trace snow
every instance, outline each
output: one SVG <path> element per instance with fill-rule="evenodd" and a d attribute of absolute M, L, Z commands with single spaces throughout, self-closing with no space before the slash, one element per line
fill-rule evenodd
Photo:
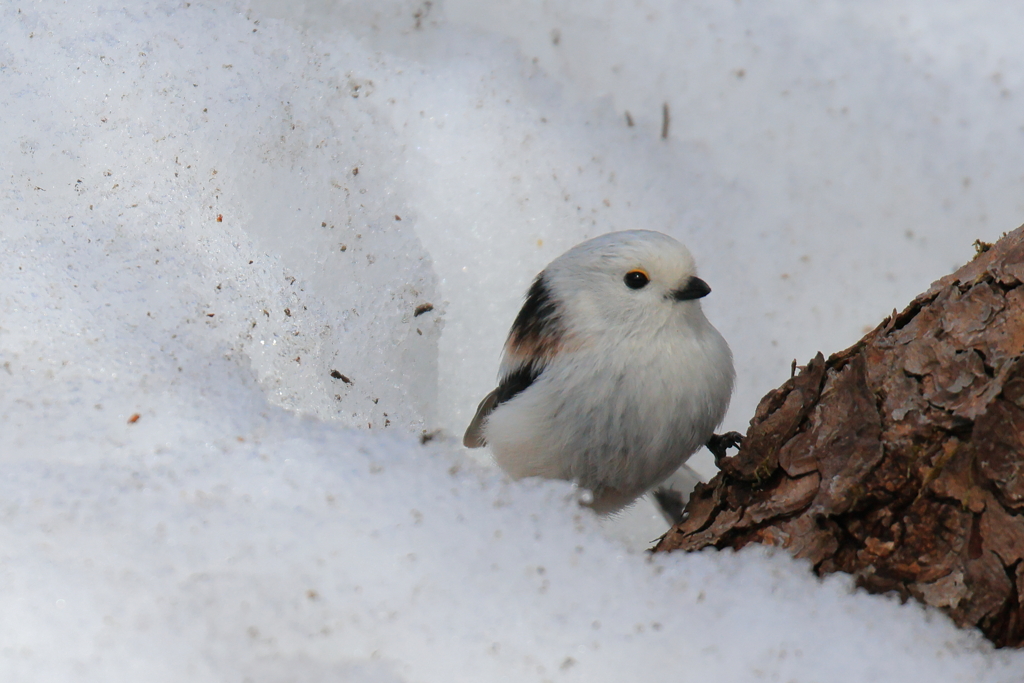
<path fill-rule="evenodd" d="M 482 454 L 457 445 L 477 400 L 492 387 L 502 340 L 532 276 L 568 246 L 611 229 L 661 229 L 687 242 L 714 291 L 704 309 L 734 347 L 739 383 L 725 428 L 743 428 L 759 397 L 788 377 L 790 360 L 840 348 L 971 255 L 973 239 L 991 240 L 1020 223 L 1022 49 L 1013 31 L 1022 11 L 1002 3 L 591 3 L 578 2 L 185 3 L 144 0 L 129 5 L 40 2 L 0 9 L 0 159 L 0 551 L 0 672 L 4 681 L 623 681 L 673 677 L 688 680 L 1018 680 L 1021 655 L 995 651 L 936 612 L 856 591 L 846 576 L 817 580 L 804 563 L 760 549 L 651 557 L 637 550 L 661 531 L 649 507 L 611 525 L 578 508 L 572 487 L 562 482 L 506 482 Z M 659 138 L 664 102 L 672 113 L 669 139 Z"/>

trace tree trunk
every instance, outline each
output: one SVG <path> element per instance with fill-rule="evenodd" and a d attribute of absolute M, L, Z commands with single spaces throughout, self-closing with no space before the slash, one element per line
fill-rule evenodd
<path fill-rule="evenodd" d="M 708 546 L 738 548 L 754 542 L 784 547 L 796 556 L 809 559 L 819 575 L 842 570 L 855 576 L 858 584 L 872 592 L 895 592 L 946 611 L 959 626 L 977 626 L 999 647 L 1024 645 L 1024 305 L 1024 226 L 992 245 L 979 245 L 978 257 L 916 298 L 901 314 L 896 312 L 854 346 L 825 360 L 820 353 L 786 383 L 762 399 L 738 455 L 723 460 L 719 474 L 693 491 L 682 520 L 661 539 L 654 551 L 695 550 Z"/>

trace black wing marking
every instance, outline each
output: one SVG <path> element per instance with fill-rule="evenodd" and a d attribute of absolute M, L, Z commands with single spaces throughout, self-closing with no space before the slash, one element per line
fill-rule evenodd
<path fill-rule="evenodd" d="M 522 365 L 513 372 L 503 378 L 495 392 L 496 396 L 495 407 L 510 400 L 532 385 L 543 371 L 544 366 L 529 362 Z"/>
<path fill-rule="evenodd" d="M 561 317 L 545 278 L 545 273 L 541 272 L 534 280 L 529 289 L 523 305 L 514 321 L 509 334 L 509 341 L 512 347 L 517 349 L 521 347 L 525 351 L 540 354 L 546 351 L 546 347 L 561 338 Z"/>
<path fill-rule="evenodd" d="M 480 403 L 475 415 L 464 436 L 463 445 L 470 448 L 480 447 L 486 445 L 482 430 L 484 420 L 500 405 L 507 402 L 531 386 L 543 371 L 544 366 L 531 363 L 526 363 L 502 379 L 498 387 L 486 396 Z"/>
<path fill-rule="evenodd" d="M 562 337 L 560 315 L 545 278 L 545 273 L 541 272 L 534 280 L 527 293 L 524 303 L 511 327 L 506 348 L 506 360 L 510 355 L 531 358 L 500 379 L 498 387 L 482 400 L 463 438 L 463 445 L 470 448 L 486 445 L 482 430 L 484 421 L 498 406 L 510 400 L 531 386 L 544 369 L 545 361 L 542 356 L 553 351 Z"/>

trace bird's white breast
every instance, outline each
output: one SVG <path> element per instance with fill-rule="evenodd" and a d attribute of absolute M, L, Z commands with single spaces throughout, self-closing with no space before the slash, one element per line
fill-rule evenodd
<path fill-rule="evenodd" d="M 631 499 L 662 481 L 708 440 L 726 412 L 734 376 L 731 355 L 726 342 L 699 311 L 679 323 L 662 326 L 650 334 L 594 342 L 553 358 L 532 386 L 495 410 L 483 429 L 499 465 L 514 478 L 533 476 L 569 479 L 595 491 L 606 488 L 619 490 Z"/>

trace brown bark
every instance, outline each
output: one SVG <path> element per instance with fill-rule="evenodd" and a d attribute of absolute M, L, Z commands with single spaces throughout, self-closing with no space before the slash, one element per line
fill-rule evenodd
<path fill-rule="evenodd" d="M 899 314 L 895 313 L 854 346 L 825 360 L 819 353 L 798 374 L 762 399 L 738 455 L 723 460 L 721 473 L 693 491 L 683 520 L 665 535 L 654 551 L 695 550 L 708 546 L 738 548 L 753 542 L 784 547 L 796 556 L 810 559 L 819 575 L 842 570 L 855 576 L 857 583 L 872 592 L 894 592 L 944 610 L 960 626 L 977 626 L 998 646 L 1024 645 L 1024 356 L 1024 226 L 1000 240 L 955 273 L 936 282 Z"/>

